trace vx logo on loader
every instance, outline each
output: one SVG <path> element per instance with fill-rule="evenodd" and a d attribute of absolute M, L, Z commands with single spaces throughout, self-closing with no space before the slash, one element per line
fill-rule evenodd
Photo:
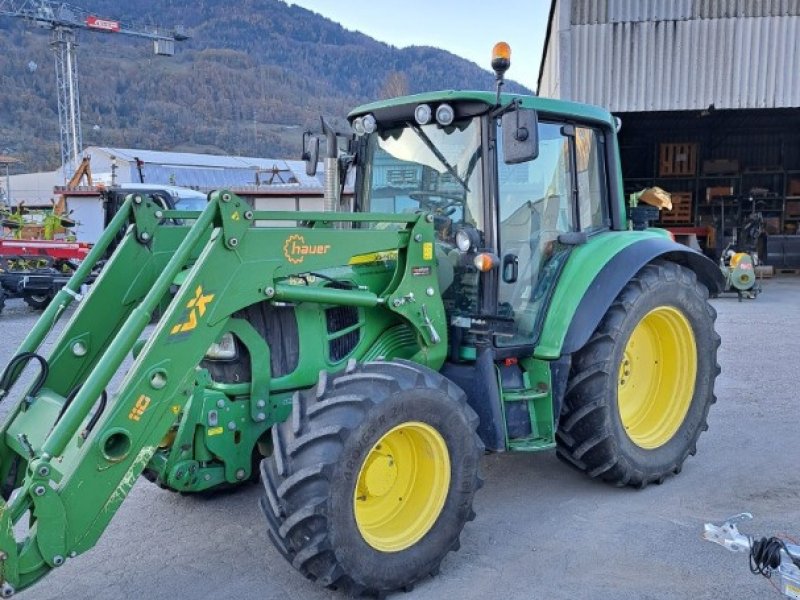
<path fill-rule="evenodd" d="M 176 324 L 171 330 L 171 335 L 188 332 L 196 328 L 198 321 L 198 316 L 201 317 L 206 313 L 207 307 L 215 298 L 215 294 L 204 294 L 202 286 L 198 286 L 195 292 L 195 296 L 188 302 L 186 306 L 189 310 L 186 322 Z"/>

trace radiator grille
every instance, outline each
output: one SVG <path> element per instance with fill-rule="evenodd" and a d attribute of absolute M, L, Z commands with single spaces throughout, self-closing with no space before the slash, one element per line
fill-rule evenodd
<path fill-rule="evenodd" d="M 360 328 L 354 329 L 360 322 L 360 317 L 358 309 L 354 307 L 334 307 L 326 310 L 326 317 L 327 331 L 329 335 L 329 353 L 331 362 L 337 362 L 343 359 L 354 350 L 360 340 Z"/>

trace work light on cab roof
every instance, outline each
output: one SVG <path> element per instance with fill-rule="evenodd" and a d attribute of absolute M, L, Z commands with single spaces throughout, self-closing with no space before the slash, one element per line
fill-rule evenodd
<path fill-rule="evenodd" d="M 416 107 L 414 113 L 415 121 L 420 125 L 425 125 L 429 123 L 431 119 L 432 115 L 432 111 L 430 105 L 426 104 L 421 104 Z"/>
<path fill-rule="evenodd" d="M 361 117 L 359 117 L 353 120 L 352 126 L 353 130 L 357 137 L 360 137 L 364 135 L 373 133 L 377 127 L 377 123 L 375 118 L 372 114 L 368 114 Z"/>
<path fill-rule="evenodd" d="M 436 117 L 437 123 L 445 127 L 449 125 L 453 122 L 455 115 L 453 108 L 448 104 L 442 104 L 437 107 L 436 112 Z"/>

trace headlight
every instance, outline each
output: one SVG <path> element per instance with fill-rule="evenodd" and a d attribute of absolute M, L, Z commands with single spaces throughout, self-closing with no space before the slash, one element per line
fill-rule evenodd
<path fill-rule="evenodd" d="M 455 238 L 457 248 L 463 253 L 466 253 L 476 248 L 479 243 L 479 237 L 477 231 L 472 228 L 464 228 L 457 231 Z"/>
<path fill-rule="evenodd" d="M 358 137 L 362 136 L 365 132 L 364 124 L 362 118 L 357 118 L 353 120 L 352 126 L 353 130 Z"/>
<path fill-rule="evenodd" d="M 436 119 L 438 123 L 442 126 L 448 126 L 453 122 L 454 118 L 454 110 L 450 105 L 446 104 L 441 104 L 436 111 Z"/>
<path fill-rule="evenodd" d="M 421 104 L 416 107 L 414 114 L 416 122 L 420 125 L 425 125 L 430 122 L 432 114 L 431 107 L 426 104 Z"/>
<path fill-rule="evenodd" d="M 233 360 L 237 358 L 237 350 L 235 340 L 233 334 L 230 332 L 226 332 L 219 340 L 211 345 L 206 353 L 205 358 L 213 360 Z"/>
<path fill-rule="evenodd" d="M 368 114 L 363 117 L 362 122 L 363 127 L 366 134 L 372 134 L 376 129 L 377 125 L 375 117 L 371 114 Z"/>

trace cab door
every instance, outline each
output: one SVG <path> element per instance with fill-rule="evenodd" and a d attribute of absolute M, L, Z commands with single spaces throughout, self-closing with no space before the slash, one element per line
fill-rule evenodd
<path fill-rule="evenodd" d="M 584 237 L 561 235 L 580 232 L 590 235 L 608 227 L 607 179 L 604 168 L 605 158 L 602 131 L 591 127 L 543 120 L 538 124 L 539 150 L 537 159 L 517 164 L 505 164 L 502 145 L 497 143 L 498 199 L 498 238 L 501 262 L 498 289 L 498 315 L 512 318 L 513 328 L 501 335 L 495 335 L 495 345 L 500 347 L 531 346 L 537 341 L 548 293 L 555 283 L 572 245 Z M 497 139 L 502 139 L 502 126 L 499 122 Z"/>

